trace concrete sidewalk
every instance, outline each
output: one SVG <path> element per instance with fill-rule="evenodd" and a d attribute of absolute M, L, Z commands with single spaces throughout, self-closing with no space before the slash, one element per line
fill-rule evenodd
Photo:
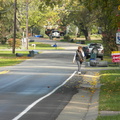
<path fill-rule="evenodd" d="M 96 120 L 96 119 L 98 115 L 98 107 L 99 91 L 99 76 L 98 72 L 93 71 L 90 71 L 86 72 L 86 74 L 83 74 L 83 80 L 81 85 L 80 83 L 79 92 L 73 96 L 71 100 L 68 104 L 60 114 L 56 120 Z M 79 77 L 78 78 L 79 80 Z"/>

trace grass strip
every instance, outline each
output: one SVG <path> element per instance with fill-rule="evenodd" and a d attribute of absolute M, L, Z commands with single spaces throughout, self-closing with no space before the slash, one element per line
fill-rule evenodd
<path fill-rule="evenodd" d="M 49 44 L 47 44 L 39 42 L 29 42 L 29 47 L 28 45 L 29 50 L 36 49 L 37 50 L 49 50 L 60 49 L 64 49 L 58 46 L 57 48 L 52 46 Z M 1 45 L 0 43 L 0 49 L 13 49 L 7 44 Z M 34 44 L 37 46 L 35 48 L 33 48 L 35 47 L 31 45 Z M 19 48 L 15 48 L 18 49 L 22 48 L 22 47 L 21 45 Z"/>
<path fill-rule="evenodd" d="M 27 57 L 28 53 L 28 51 L 16 51 L 16 53 L 19 52 L 17 53 L 21 53 L 24 55 L 21 57 L 16 57 L 16 55 L 11 53 L 11 51 L 0 51 L 0 67 L 7 66 L 15 65 L 20 63 L 27 59 L 30 59 L 30 57 Z"/>
<path fill-rule="evenodd" d="M 96 119 L 99 120 L 120 120 L 120 114 L 116 115 L 110 116 L 100 116 Z"/>
<path fill-rule="evenodd" d="M 102 84 L 100 93 L 99 108 L 100 111 L 120 111 L 120 70 L 103 70 L 105 71 L 101 71 L 101 75 L 100 80 L 101 84 Z"/>
<path fill-rule="evenodd" d="M 49 50 L 60 49 L 64 49 L 60 47 L 54 47 L 49 44 L 47 44 L 39 42 L 33 42 L 29 43 L 29 48 L 30 50 L 35 48 L 31 45 L 34 44 L 36 45 L 35 49 L 38 50 Z"/>
<path fill-rule="evenodd" d="M 115 70 L 116 69 L 112 70 L 103 70 L 99 73 L 101 74 L 100 81 L 102 85 L 101 87 L 99 101 L 99 111 L 120 111 L 120 70 Z M 107 116 L 98 116 L 97 120 L 120 120 L 120 114 L 116 115 Z"/>
<path fill-rule="evenodd" d="M 15 65 L 20 63 L 27 59 L 28 59 L 28 57 L 24 58 L 26 57 L 20 57 L 18 58 L 9 58 L 5 59 L 7 58 L 2 58 L 0 62 L 0 67 L 7 66 Z"/>

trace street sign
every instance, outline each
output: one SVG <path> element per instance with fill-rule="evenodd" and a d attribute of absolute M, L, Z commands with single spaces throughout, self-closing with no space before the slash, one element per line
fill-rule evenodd
<path fill-rule="evenodd" d="M 112 51 L 112 55 L 111 53 L 112 57 L 112 62 L 120 62 L 120 51 Z"/>
<path fill-rule="evenodd" d="M 116 44 L 120 44 L 120 32 L 117 32 L 116 35 Z"/>

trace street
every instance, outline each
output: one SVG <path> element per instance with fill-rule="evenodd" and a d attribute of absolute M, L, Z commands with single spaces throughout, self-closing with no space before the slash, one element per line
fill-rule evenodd
<path fill-rule="evenodd" d="M 7 67 L 4 68 L 4 70 L 9 70 L 9 72 L 5 74 L 1 74 L 0 77 L 0 120 L 18 120 L 16 119 L 25 120 L 53 120 L 58 116 L 60 112 L 68 102 L 72 96 L 75 92 L 73 89 L 74 87 L 68 89 L 68 88 L 63 89 L 62 87 L 57 90 L 57 89 L 56 88 L 62 84 L 64 82 L 73 74 L 76 69 L 76 64 L 72 63 L 73 56 L 75 51 L 73 50 L 56 50 L 52 51 L 45 51 L 41 54 L 36 55 L 33 59 L 29 59 L 15 66 Z M 52 92 L 54 93 L 52 94 L 47 97 L 46 95 L 56 89 L 57 91 Z M 23 111 L 27 109 L 27 111 Z M 64 91 L 65 94 L 63 94 Z M 71 83 L 66 83 L 69 84 Z M 46 96 L 45 98 L 43 97 Z M 36 101 L 38 100 L 39 102 Z M 61 93 L 62 90 L 62 94 Z"/>
<path fill-rule="evenodd" d="M 120 118 L 120 99 L 119 95 L 120 87 L 120 34 L 120 0 L 0 0 L 0 120 L 103 120 L 110 119 L 115 120 Z"/>

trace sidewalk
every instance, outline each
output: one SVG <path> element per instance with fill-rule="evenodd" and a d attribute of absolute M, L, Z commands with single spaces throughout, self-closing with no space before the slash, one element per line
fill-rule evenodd
<path fill-rule="evenodd" d="M 98 72 L 92 71 L 87 71 L 86 74 L 83 74 L 83 81 L 79 88 L 79 92 L 73 96 L 71 100 L 68 104 L 60 114 L 56 120 L 96 120 L 96 119 L 98 115 L 98 107 L 99 91 L 99 76 Z M 79 77 L 78 78 L 79 80 Z"/>

